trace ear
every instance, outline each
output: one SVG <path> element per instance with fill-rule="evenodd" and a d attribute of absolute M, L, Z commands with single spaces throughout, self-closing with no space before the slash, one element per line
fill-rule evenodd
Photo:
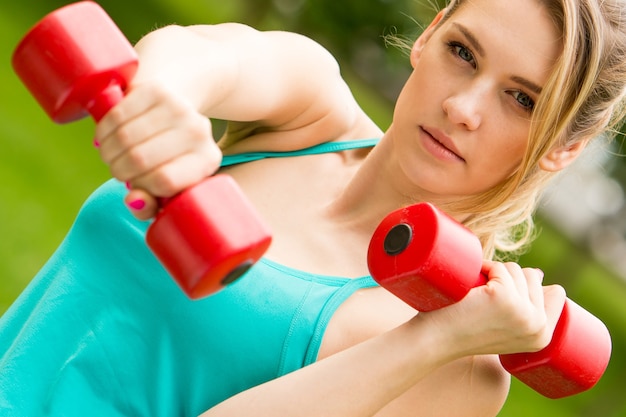
<path fill-rule="evenodd" d="M 436 16 L 426 29 L 421 34 L 413 45 L 411 50 L 410 59 L 411 64 L 414 68 L 420 56 L 423 49 L 427 42 L 432 36 L 439 23 L 445 14 L 447 10 L 443 8 Z"/>
<path fill-rule="evenodd" d="M 556 172 L 565 168 L 575 161 L 586 147 L 590 139 L 585 139 L 576 142 L 576 143 L 568 145 L 555 147 L 546 154 L 539 162 L 539 166 L 542 170 L 550 172 Z"/>

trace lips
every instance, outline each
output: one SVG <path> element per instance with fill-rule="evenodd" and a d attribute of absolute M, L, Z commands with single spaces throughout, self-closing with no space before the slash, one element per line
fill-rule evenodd
<path fill-rule="evenodd" d="M 442 148 L 441 152 L 444 157 L 446 153 L 451 157 L 454 157 L 459 160 L 465 162 L 464 158 L 461 157 L 459 151 L 454 144 L 451 138 L 450 138 L 440 130 L 433 128 L 428 128 L 422 127 L 423 132 L 427 134 L 435 143 L 437 145 Z"/>

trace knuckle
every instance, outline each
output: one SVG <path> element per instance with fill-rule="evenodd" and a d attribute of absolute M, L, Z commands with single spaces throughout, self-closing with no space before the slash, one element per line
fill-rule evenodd
<path fill-rule="evenodd" d="M 553 334 L 546 329 L 545 328 L 538 340 L 538 350 L 539 350 L 543 349 L 549 345 L 552 339 Z"/>
<path fill-rule="evenodd" d="M 541 350 L 548 346 L 552 338 L 552 334 L 545 329 L 535 334 L 529 346 L 529 351 L 536 352 Z"/>
<path fill-rule="evenodd" d="M 221 162 L 223 155 L 222 149 L 219 147 L 215 140 L 214 141 L 212 135 L 209 140 L 206 141 L 207 152 L 213 157 L 211 158 L 215 158 L 216 160 Z"/>
<path fill-rule="evenodd" d="M 507 269 L 508 270 L 512 272 L 521 272 L 522 270 L 521 266 L 518 264 L 514 262 L 507 262 L 504 264 Z"/>
<path fill-rule="evenodd" d="M 123 147 L 130 146 L 133 142 L 133 134 L 128 126 L 122 125 L 115 131 L 115 136 L 117 143 Z"/>
<path fill-rule="evenodd" d="M 212 156 L 211 163 L 208 167 L 207 175 L 211 175 L 218 171 L 221 165 L 222 161 L 222 154 L 218 152 L 210 155 Z"/>
<path fill-rule="evenodd" d="M 175 118 L 179 119 L 183 119 L 189 116 L 190 110 L 191 109 L 179 100 L 167 100 L 168 106 L 168 110 Z"/>
<path fill-rule="evenodd" d="M 208 158 L 196 157 L 198 167 L 197 171 L 196 180 L 202 180 L 202 179 L 215 174 L 220 168 L 221 157 L 212 155 Z"/>
<path fill-rule="evenodd" d="M 106 165 L 111 165 L 111 164 L 114 160 L 113 153 L 102 147 L 98 149 L 98 150 L 100 158 Z"/>
<path fill-rule="evenodd" d="M 170 93 L 166 86 L 159 82 L 151 82 L 144 85 L 148 88 L 147 89 L 154 99 L 159 100 L 163 100 L 169 98 L 171 94 Z"/>
<path fill-rule="evenodd" d="M 209 119 L 199 114 L 195 117 L 194 123 L 192 123 L 192 132 L 198 137 L 203 140 L 212 139 L 212 128 Z"/>
<path fill-rule="evenodd" d="M 560 285 L 556 284 L 554 284 L 549 287 L 551 287 L 555 294 L 562 298 L 565 298 L 566 296 L 566 291 L 564 287 Z"/>
<path fill-rule="evenodd" d="M 537 268 L 524 268 L 523 271 L 524 275 L 529 278 L 534 279 L 539 282 L 542 282 L 544 278 L 544 274 L 542 270 Z"/>
<path fill-rule="evenodd" d="M 207 139 L 210 135 L 209 131 L 206 128 L 205 124 L 198 120 L 193 120 L 187 124 L 186 131 L 186 135 L 190 140 L 191 146 L 197 147 L 202 145 Z"/>
<path fill-rule="evenodd" d="M 123 123 L 126 119 L 125 114 L 123 107 L 123 106 L 118 105 L 110 109 L 106 115 L 106 118 L 115 125 L 119 125 Z"/>
<path fill-rule="evenodd" d="M 217 158 L 211 154 L 206 155 L 202 154 L 193 154 L 186 159 L 185 164 L 186 180 L 190 183 L 195 183 L 215 173 L 219 168 L 219 163 L 221 158 Z"/>
<path fill-rule="evenodd" d="M 131 179 L 129 175 L 118 167 L 117 164 L 114 163 L 109 165 L 109 170 L 112 177 L 115 178 L 120 181 L 125 182 L 130 180 Z"/>
<path fill-rule="evenodd" d="M 538 351 L 546 347 L 550 342 L 552 335 L 547 326 L 547 319 L 544 314 L 543 316 L 537 317 L 533 319 L 528 319 L 525 324 L 520 326 L 528 341 L 529 351 Z"/>
<path fill-rule="evenodd" d="M 165 86 L 161 84 L 156 84 L 151 86 L 150 91 L 153 101 L 160 103 L 166 108 L 169 114 L 175 118 L 183 117 L 188 114 L 191 107 L 187 103 L 176 96 Z"/>
<path fill-rule="evenodd" d="M 176 194 L 179 190 L 179 185 L 174 176 L 169 173 L 167 169 L 163 168 L 156 171 L 153 176 L 153 192 L 157 195 L 163 197 L 170 197 Z"/>
<path fill-rule="evenodd" d="M 534 268 L 533 268 L 526 267 L 522 268 L 522 272 L 523 271 L 525 275 L 529 275 L 537 274 L 538 272 L 538 270 Z"/>
<path fill-rule="evenodd" d="M 136 147 L 127 150 L 126 158 L 129 164 L 133 167 L 133 171 L 137 171 L 142 172 L 150 168 L 149 163 L 149 158 L 144 154 L 140 148 Z"/>

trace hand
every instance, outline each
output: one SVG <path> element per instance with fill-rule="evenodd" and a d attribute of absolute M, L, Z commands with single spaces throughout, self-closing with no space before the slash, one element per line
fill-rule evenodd
<path fill-rule="evenodd" d="M 115 178 L 128 184 L 131 189 L 126 200 L 136 218 L 147 219 L 154 216 L 158 209 L 157 197 L 170 197 L 197 183 L 217 170 L 221 161 L 221 153 L 213 138 L 209 119 L 197 112 L 191 105 L 162 86 L 154 82 L 147 82 L 132 87 L 125 98 L 117 105 L 97 124 L 95 138 L 102 160 L 109 165 L 111 173 Z"/>
<path fill-rule="evenodd" d="M 523 352 L 532 352 L 540 350 L 549 344 L 566 299 L 564 289 L 557 285 L 542 287 L 543 272 L 533 268 L 522 268 L 514 263 L 501 263 L 484 261 L 482 273 L 489 278 L 486 285 L 472 289 L 464 299 L 457 303 L 442 309 L 430 313 L 438 323 L 438 327 L 444 326 L 449 327 L 450 344 L 460 350 L 460 356 L 483 354 L 501 354 Z"/>

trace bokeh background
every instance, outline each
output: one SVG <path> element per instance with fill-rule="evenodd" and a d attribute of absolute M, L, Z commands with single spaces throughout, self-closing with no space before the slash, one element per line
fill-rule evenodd
<path fill-rule="evenodd" d="M 13 49 L 28 29 L 47 13 L 71 2 L 58 0 L 25 0 L 0 2 L 0 315 L 7 309 L 59 244 L 84 200 L 94 188 L 109 178 L 108 170 L 100 161 L 92 146 L 93 122 L 87 119 L 68 125 L 55 125 L 47 118 L 13 73 L 10 62 Z M 626 369 L 626 212 L 623 192 L 626 181 L 626 158 L 621 157 L 623 140 L 609 144 L 600 140 L 598 145 L 547 193 L 537 218 L 541 233 L 531 249 L 521 260 L 521 264 L 543 268 L 547 282 L 562 283 L 571 298 L 603 320 L 610 329 L 613 340 L 612 360 L 602 380 L 592 390 L 567 399 L 547 400 L 514 379 L 511 395 L 500 417 L 538 416 L 563 417 L 626 417 L 626 397 L 623 392 Z M 384 35 L 396 34 L 413 39 L 434 14 L 437 0 L 144 0 L 99 0 L 132 43 L 154 28 L 169 24 L 190 24 L 238 21 L 263 29 L 291 30 L 310 35 L 335 53 L 357 99 L 383 129 L 389 124 L 394 100 L 410 69 L 403 51 L 385 46 Z"/>

